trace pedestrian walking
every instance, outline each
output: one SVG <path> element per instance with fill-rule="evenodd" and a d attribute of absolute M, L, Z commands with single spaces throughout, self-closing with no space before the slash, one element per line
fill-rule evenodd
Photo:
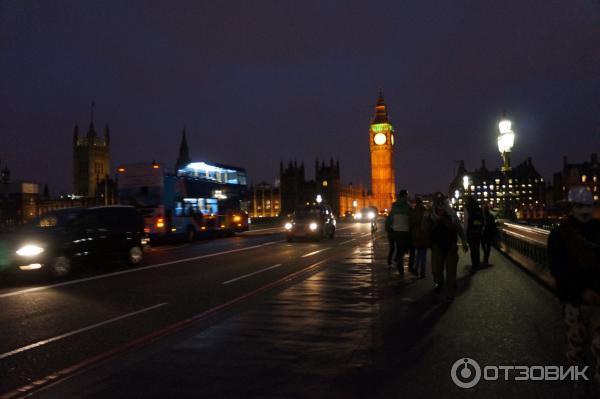
<path fill-rule="evenodd" d="M 489 259 L 492 245 L 494 244 L 496 239 L 497 231 L 496 223 L 494 215 L 491 213 L 489 204 L 485 203 L 483 207 L 483 214 L 484 224 L 482 237 L 481 241 L 481 245 L 483 252 L 483 265 L 489 265 Z"/>
<path fill-rule="evenodd" d="M 403 256 L 409 251 L 410 245 L 410 228 L 409 224 L 410 206 L 408 202 L 408 194 L 406 190 L 401 190 L 398 195 L 398 199 L 393 204 L 390 213 L 386 219 L 386 230 L 389 229 L 395 245 L 395 258 L 397 267 L 401 277 L 404 277 L 404 273 Z"/>
<path fill-rule="evenodd" d="M 392 267 L 392 264 L 394 257 L 396 249 L 396 243 L 392 228 L 392 224 L 388 214 L 385 220 L 384 226 L 386 233 L 389 248 L 387 258 L 387 263 L 388 269 Z"/>
<path fill-rule="evenodd" d="M 419 275 L 420 278 L 426 278 L 426 273 L 427 237 L 424 226 L 424 220 L 426 209 L 421 198 L 416 196 L 415 201 L 415 205 L 410 214 L 411 247 L 414 248 L 415 254 L 415 258 L 414 273 Z"/>
<path fill-rule="evenodd" d="M 437 193 L 433 202 L 431 212 L 425 223 L 426 229 L 428 233 L 432 251 L 432 267 L 434 276 L 435 290 L 437 294 L 441 293 L 444 287 L 446 288 L 446 299 L 448 303 L 452 302 L 454 298 L 456 289 L 456 277 L 458 258 L 458 238 L 462 239 L 461 240 L 463 251 L 467 251 L 468 249 L 463 228 L 455 212 L 450 206 L 447 200 L 442 193 Z"/>
<path fill-rule="evenodd" d="M 593 207 L 593 198 L 591 192 L 585 187 L 576 187 L 569 190 L 568 198 L 571 207 L 570 216 L 551 232 L 548 242 L 548 250 L 550 270 L 556 281 L 557 293 L 562 303 L 567 339 L 567 359 L 572 365 L 585 367 L 588 356 L 593 361 L 590 368 L 592 375 L 587 377 L 595 383 L 575 385 L 575 395 L 581 397 L 600 397 L 600 221 L 592 219 Z"/>
<path fill-rule="evenodd" d="M 481 260 L 480 255 L 480 248 L 482 239 L 484 224 L 484 219 L 482 210 L 476 200 L 473 196 L 467 196 L 466 201 L 464 215 L 464 224 L 467 240 L 469 246 L 471 262 L 471 272 L 475 272 L 479 269 Z"/>

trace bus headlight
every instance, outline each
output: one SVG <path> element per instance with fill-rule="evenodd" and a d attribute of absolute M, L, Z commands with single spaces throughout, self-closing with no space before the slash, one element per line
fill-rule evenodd
<path fill-rule="evenodd" d="M 240 222 L 241 220 L 241 216 L 239 215 L 234 215 L 233 217 L 233 221 L 236 222 Z"/>
<path fill-rule="evenodd" d="M 312 232 L 313 231 L 317 230 L 318 226 L 318 224 L 314 222 L 312 222 L 309 224 L 309 228 Z"/>
<path fill-rule="evenodd" d="M 286 224 L 285 222 L 284 228 L 287 230 L 291 230 L 293 226 L 292 223 L 288 222 Z"/>
<path fill-rule="evenodd" d="M 37 245 L 33 244 L 28 244 L 23 246 L 15 252 L 20 256 L 27 257 L 33 257 L 38 255 L 42 253 L 44 250 L 43 248 Z"/>

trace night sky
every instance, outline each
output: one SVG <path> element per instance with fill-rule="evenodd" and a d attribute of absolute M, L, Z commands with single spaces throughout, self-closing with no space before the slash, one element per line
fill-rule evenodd
<path fill-rule="evenodd" d="M 280 159 L 305 161 L 312 177 L 315 157 L 340 159 L 343 181 L 369 183 L 368 126 L 381 85 L 396 133 L 395 157 L 397 184 L 413 192 L 445 191 L 455 169 L 455 160 L 464 159 L 468 169 L 479 165 L 482 157 L 494 168 L 501 164 L 496 144 L 497 122 L 506 109 L 518 137 L 512 158 L 517 163 L 529 156 L 546 179 L 561 168 L 563 154 L 576 161 L 586 161 L 592 151 L 600 152 L 600 2 L 595 0 L 535 1 L 288 1 L 47 1 L 1 0 L 0 5 L 0 162 L 9 164 L 14 178 L 48 183 L 53 194 L 72 189 L 72 129 L 76 121 L 84 131 L 88 130 L 90 101 L 96 101 L 96 126 L 111 125 L 111 165 L 156 159 L 173 168 L 183 126 L 187 127 L 191 158 L 246 166 L 251 182 L 272 181 L 277 177 Z"/>

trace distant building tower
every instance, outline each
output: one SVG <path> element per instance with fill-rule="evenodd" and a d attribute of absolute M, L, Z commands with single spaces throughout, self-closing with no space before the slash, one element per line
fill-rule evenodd
<path fill-rule="evenodd" d="M 189 150 L 186 137 L 186 132 L 184 127 L 182 134 L 182 139 L 179 150 L 179 154 L 175 166 L 174 174 L 177 174 L 178 170 L 192 162 L 189 155 Z"/>
<path fill-rule="evenodd" d="M 92 103 L 91 110 L 91 119 L 89 129 L 85 136 L 80 136 L 78 125 L 75 125 L 73 135 L 73 152 L 74 156 L 73 169 L 73 182 L 74 194 L 86 197 L 97 197 L 98 183 L 103 180 L 108 180 L 110 168 L 110 160 L 109 147 L 110 141 L 108 124 L 103 137 L 96 132 L 94 124 L 94 103 Z"/>
<path fill-rule="evenodd" d="M 370 142 L 371 166 L 371 177 L 372 197 L 370 203 L 382 211 L 386 209 L 389 210 L 395 198 L 395 178 L 393 162 L 394 130 L 388 118 L 387 107 L 384 101 L 381 89 L 375 109 L 375 115 L 371 122 L 369 134 Z"/>
<path fill-rule="evenodd" d="M 317 194 L 321 195 L 325 202 L 331 206 L 332 210 L 336 215 L 340 214 L 340 190 L 341 186 L 340 179 L 340 175 L 339 160 L 334 163 L 333 158 L 331 158 L 328 166 L 322 161 L 320 165 L 317 159 L 315 162 L 315 172 L 316 188 Z"/>
<path fill-rule="evenodd" d="M 0 172 L 0 182 L 5 185 L 7 185 L 10 183 L 10 179 L 11 173 L 6 163 L 4 167 Z"/>

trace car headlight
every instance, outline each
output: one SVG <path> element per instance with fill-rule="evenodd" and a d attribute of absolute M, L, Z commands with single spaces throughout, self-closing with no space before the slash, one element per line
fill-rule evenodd
<path fill-rule="evenodd" d="M 367 216 L 369 220 L 371 220 L 375 218 L 375 213 L 373 212 L 369 212 Z"/>
<path fill-rule="evenodd" d="M 44 248 L 34 244 L 29 244 L 23 246 L 15 252 L 20 256 L 27 257 L 32 257 L 38 255 L 44 251 Z"/>
<path fill-rule="evenodd" d="M 317 230 L 318 226 L 318 224 L 314 222 L 313 222 L 309 224 L 309 228 L 312 232 L 313 231 Z"/>
<path fill-rule="evenodd" d="M 356 219 L 361 219 L 362 217 L 362 213 L 359 212 L 355 214 L 354 217 Z"/>
<path fill-rule="evenodd" d="M 287 230 L 291 230 L 293 226 L 292 223 L 288 222 L 286 224 L 285 222 L 284 228 Z"/>

